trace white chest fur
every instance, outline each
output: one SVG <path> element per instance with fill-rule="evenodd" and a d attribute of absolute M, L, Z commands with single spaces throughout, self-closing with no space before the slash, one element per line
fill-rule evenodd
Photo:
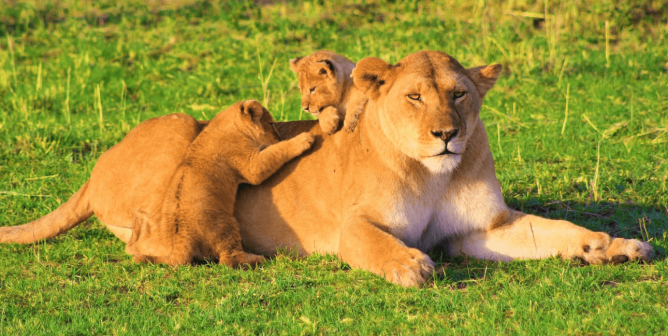
<path fill-rule="evenodd" d="M 486 229 L 491 223 L 494 217 L 506 209 L 502 196 L 499 190 L 482 181 L 458 188 L 452 188 L 448 183 L 450 179 L 447 176 L 430 181 L 423 193 L 417 194 L 405 191 L 398 191 L 394 196 L 395 201 L 386 213 L 385 220 L 392 233 L 408 246 L 427 251 L 445 238 Z"/>
<path fill-rule="evenodd" d="M 443 199 L 444 191 L 444 187 L 450 177 L 444 174 L 438 177 L 434 177 L 421 192 L 417 193 L 407 190 L 397 190 L 393 196 L 393 201 L 385 215 L 385 224 L 389 226 L 392 233 L 404 242 L 407 246 L 418 247 L 423 235 L 430 225 L 434 222 L 439 206 Z"/>

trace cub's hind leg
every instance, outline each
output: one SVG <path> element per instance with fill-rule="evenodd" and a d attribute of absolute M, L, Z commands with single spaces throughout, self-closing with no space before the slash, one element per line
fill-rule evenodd
<path fill-rule="evenodd" d="M 211 236 L 215 239 L 214 246 L 214 253 L 218 256 L 220 264 L 225 264 L 229 267 L 239 267 L 247 264 L 253 266 L 263 262 L 265 260 L 263 256 L 245 252 L 243 248 L 239 225 L 233 216 L 220 216 L 216 221 L 215 228 L 216 234 Z"/>
<path fill-rule="evenodd" d="M 186 241 L 185 238 L 175 236 L 171 244 L 170 252 L 165 255 L 151 255 L 137 254 L 133 255 L 134 261 L 138 263 L 147 262 L 156 264 L 161 263 L 173 266 L 182 265 L 188 265 L 192 263 L 195 253 L 192 242 L 191 240 Z"/>
<path fill-rule="evenodd" d="M 133 260 L 138 263 L 166 264 L 171 266 L 186 265 L 190 264 L 192 262 L 192 258 L 189 258 L 183 255 L 179 256 L 161 256 L 139 255 L 134 255 Z"/>

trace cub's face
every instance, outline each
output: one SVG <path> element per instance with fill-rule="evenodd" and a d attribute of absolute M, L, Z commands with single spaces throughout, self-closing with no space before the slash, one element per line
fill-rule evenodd
<path fill-rule="evenodd" d="M 274 120 L 270 113 L 256 100 L 249 100 L 244 102 L 238 103 L 236 107 L 232 107 L 236 110 L 236 126 L 240 129 L 242 133 L 254 140 L 255 143 L 266 145 L 278 143 L 281 139 L 274 125 Z"/>
<path fill-rule="evenodd" d="M 336 106 L 341 102 L 342 86 L 338 79 L 336 68 L 332 60 L 324 59 L 320 59 L 313 55 L 298 60 L 298 64 L 291 63 L 291 67 L 298 74 L 299 82 L 299 86 L 302 96 L 302 101 L 301 103 L 303 110 L 316 116 L 321 112 L 324 107 L 331 106 Z"/>
<path fill-rule="evenodd" d="M 477 123 L 483 98 L 488 89 L 493 85 L 501 69 L 501 65 L 496 65 L 466 70 L 452 57 L 443 52 L 417 52 L 405 58 L 395 65 L 390 65 L 377 58 L 368 58 L 359 62 L 352 74 L 357 88 L 364 90 L 380 111 L 379 116 L 382 130 L 395 147 L 408 156 L 418 160 L 433 173 L 441 173 L 453 170 L 461 160 L 461 155 L 466 149 L 467 140 L 473 132 Z"/>

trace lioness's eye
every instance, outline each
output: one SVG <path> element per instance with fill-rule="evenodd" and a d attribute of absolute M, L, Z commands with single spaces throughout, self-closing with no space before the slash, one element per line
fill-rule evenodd
<path fill-rule="evenodd" d="M 316 87 L 312 87 L 310 90 L 310 93 L 313 93 L 316 89 Z"/>
<path fill-rule="evenodd" d="M 413 100 L 420 100 L 421 96 L 418 94 L 409 94 L 408 97 Z"/>
<path fill-rule="evenodd" d="M 465 92 L 454 92 L 453 95 L 454 98 L 457 99 L 462 97 L 467 93 Z"/>

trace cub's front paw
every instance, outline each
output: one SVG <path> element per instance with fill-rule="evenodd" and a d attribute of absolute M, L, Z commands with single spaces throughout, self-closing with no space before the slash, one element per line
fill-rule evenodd
<path fill-rule="evenodd" d="M 305 151 L 312 147 L 313 143 L 314 143 L 314 139 L 313 135 L 307 132 L 298 135 L 294 138 L 293 139 L 295 147 L 296 148 L 298 149 L 300 154 Z"/>
<path fill-rule="evenodd" d="M 338 109 L 329 105 L 328 107 L 324 108 L 319 117 L 319 123 L 322 130 L 326 133 L 330 135 L 334 134 L 337 130 L 339 126 L 340 119 L 341 119 L 338 113 Z"/>
<path fill-rule="evenodd" d="M 429 256 L 414 248 L 408 248 L 390 259 L 382 268 L 385 278 L 389 281 L 407 287 L 413 287 L 421 285 L 427 281 L 432 275 L 434 267 L 434 263 Z"/>

